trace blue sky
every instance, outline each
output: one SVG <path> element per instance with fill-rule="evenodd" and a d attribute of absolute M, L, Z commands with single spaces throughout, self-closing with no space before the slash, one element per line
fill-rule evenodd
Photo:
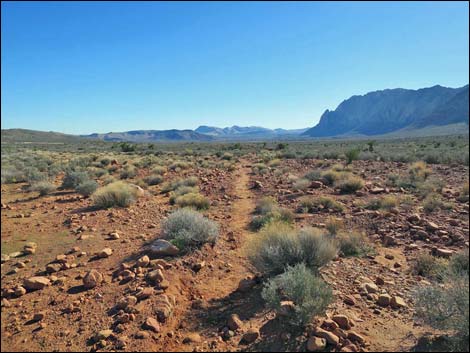
<path fill-rule="evenodd" d="M 2 2 L 1 101 L 2 128 L 24 128 L 71 133 L 105 132 L 145 129 L 195 128 L 201 124 L 218 126 L 257 125 L 272 128 L 301 128 L 315 125 L 325 109 L 335 109 L 340 102 L 353 95 L 386 88 L 419 88 L 436 85 L 458 87 L 469 83 L 469 11 L 467 2 L 374 3 L 282 2 L 157 3 L 145 2 L 62 3 L 34 2 Z"/>

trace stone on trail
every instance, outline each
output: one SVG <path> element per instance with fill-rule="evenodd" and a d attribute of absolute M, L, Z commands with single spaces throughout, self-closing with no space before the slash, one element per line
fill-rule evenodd
<path fill-rule="evenodd" d="M 163 239 L 156 239 L 151 245 L 149 249 L 150 253 L 156 256 L 173 256 L 178 254 L 179 253 L 179 249 L 174 245 L 167 241 Z"/>
<path fill-rule="evenodd" d="M 28 290 L 38 290 L 42 289 L 47 286 L 50 285 L 50 281 L 47 277 L 39 276 L 34 276 L 24 280 L 23 286 Z"/>
<path fill-rule="evenodd" d="M 86 289 L 90 289 L 95 287 L 103 281 L 103 277 L 102 274 L 97 271 L 93 269 L 92 268 L 83 278 L 83 284 Z"/>
<path fill-rule="evenodd" d="M 102 249 L 97 255 L 99 258 L 106 258 L 110 256 L 111 254 L 112 256 L 113 250 L 110 248 L 106 248 Z"/>
<path fill-rule="evenodd" d="M 231 330 L 235 331 L 243 327 L 243 323 L 242 321 L 237 314 L 231 314 L 227 322 L 227 327 Z"/>
<path fill-rule="evenodd" d="M 157 320 L 151 317 L 147 317 L 147 318 L 144 323 L 143 326 L 144 329 L 150 330 L 156 333 L 160 332 L 160 326 Z"/>
<path fill-rule="evenodd" d="M 315 352 L 318 351 L 325 349 L 326 345 L 327 344 L 326 339 L 314 336 L 313 336 L 309 338 L 307 342 L 307 351 Z"/>
<path fill-rule="evenodd" d="M 244 343 L 249 344 L 255 342 L 256 340 L 259 336 L 259 331 L 255 329 L 249 329 L 242 337 L 241 342 Z"/>

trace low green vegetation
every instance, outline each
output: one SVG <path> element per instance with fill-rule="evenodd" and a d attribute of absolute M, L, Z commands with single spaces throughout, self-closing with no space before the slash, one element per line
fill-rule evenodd
<path fill-rule="evenodd" d="M 214 244 L 219 235 L 219 228 L 218 224 L 208 219 L 198 212 L 187 208 L 175 210 L 162 224 L 162 231 L 165 238 L 169 240 L 180 249 L 185 251 L 199 247 L 206 243 Z"/>

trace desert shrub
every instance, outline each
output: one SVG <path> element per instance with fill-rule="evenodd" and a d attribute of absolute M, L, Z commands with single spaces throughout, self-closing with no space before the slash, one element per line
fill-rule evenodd
<path fill-rule="evenodd" d="M 121 169 L 120 178 L 121 179 L 127 179 L 134 178 L 137 174 L 137 170 L 135 167 L 131 166 L 126 166 L 122 171 Z"/>
<path fill-rule="evenodd" d="M 443 201 L 441 196 L 435 193 L 431 193 L 424 199 L 423 203 L 423 207 L 426 212 L 430 213 L 436 210 L 441 209 L 451 209 L 452 205 Z"/>
<path fill-rule="evenodd" d="M 336 238 L 338 242 L 339 248 L 341 254 L 346 257 L 355 256 L 364 256 L 372 252 L 373 250 L 363 233 L 355 232 L 341 232 Z"/>
<path fill-rule="evenodd" d="M 57 190 L 56 189 L 55 185 L 47 181 L 39 181 L 41 182 L 37 182 L 31 185 L 30 190 L 33 191 L 40 192 L 38 193 L 42 196 L 49 194 L 55 190 Z"/>
<path fill-rule="evenodd" d="M 163 177 L 160 175 L 156 174 L 152 174 L 152 175 L 145 177 L 144 180 L 145 183 L 150 186 L 151 185 L 156 185 L 160 184 L 163 180 Z"/>
<path fill-rule="evenodd" d="M 1 182 L 2 184 L 6 184 L 22 182 L 26 181 L 26 177 L 24 173 L 22 171 L 15 168 L 14 167 L 6 168 L 4 169 L 2 166 L 1 173 Z"/>
<path fill-rule="evenodd" d="M 317 170 L 312 170 L 308 172 L 302 177 L 305 179 L 312 181 L 317 181 L 322 179 L 322 175 L 321 171 Z"/>
<path fill-rule="evenodd" d="M 250 225 L 251 229 L 255 230 L 255 231 L 260 229 L 268 224 L 272 222 L 283 222 L 288 224 L 293 222 L 294 216 L 292 212 L 288 209 L 276 206 L 272 211 L 262 214 L 253 217 Z"/>
<path fill-rule="evenodd" d="M 163 223 L 162 228 L 164 237 L 169 240 L 182 250 L 186 250 L 199 247 L 206 243 L 215 243 L 216 240 L 219 234 L 219 228 L 218 224 L 208 219 L 198 212 L 187 208 L 175 210 Z"/>
<path fill-rule="evenodd" d="M 169 200 L 171 205 L 175 204 L 176 199 L 181 196 L 186 194 L 193 193 L 198 193 L 199 191 L 197 187 L 193 186 L 180 186 L 170 194 L 170 198 Z"/>
<path fill-rule="evenodd" d="M 339 188 L 340 192 L 343 193 L 352 193 L 360 189 L 364 186 L 364 182 L 363 179 L 358 176 L 347 174 L 348 175 L 343 175 L 334 183 L 335 187 Z"/>
<path fill-rule="evenodd" d="M 288 318 L 292 324 L 297 325 L 304 326 L 315 316 L 324 312 L 332 299 L 332 292 L 328 285 L 319 277 L 317 276 L 303 264 L 299 264 L 292 267 L 288 267 L 286 272 L 268 281 L 265 285 L 262 292 L 262 297 L 266 302 L 267 306 L 273 309 L 279 310 L 281 306 L 281 301 L 289 300 L 295 304 L 294 311 Z"/>
<path fill-rule="evenodd" d="M 368 209 L 373 210 L 378 210 L 380 209 L 389 211 L 394 208 L 398 206 L 399 206 L 400 202 L 399 198 L 396 196 L 392 195 L 388 195 L 381 198 L 374 198 L 369 201 L 365 207 Z"/>
<path fill-rule="evenodd" d="M 253 164 L 252 169 L 255 174 L 264 174 L 268 169 L 267 165 L 263 163 L 255 163 L 257 164 Z"/>
<path fill-rule="evenodd" d="M 67 171 L 63 179 L 61 187 L 64 189 L 74 189 L 80 184 L 84 182 L 89 180 L 89 176 L 86 172 L 74 171 Z"/>
<path fill-rule="evenodd" d="M 276 210 L 278 206 L 275 201 L 274 198 L 270 197 L 262 197 L 257 203 L 255 209 L 255 213 L 258 214 L 267 214 Z"/>
<path fill-rule="evenodd" d="M 273 159 L 268 162 L 268 166 L 271 167 L 276 167 L 280 165 L 281 164 L 281 160 L 277 158 Z"/>
<path fill-rule="evenodd" d="M 155 166 L 153 169 L 152 167 L 151 174 L 162 175 L 166 172 L 166 168 L 163 166 Z"/>
<path fill-rule="evenodd" d="M 460 192 L 458 197 L 457 198 L 458 201 L 463 202 L 468 202 L 469 200 L 469 182 L 467 181 L 462 188 Z"/>
<path fill-rule="evenodd" d="M 353 161 L 358 159 L 361 151 L 357 148 L 353 148 L 345 152 L 346 161 L 347 165 L 351 164 Z"/>
<path fill-rule="evenodd" d="M 304 212 L 313 213 L 324 209 L 328 210 L 332 210 L 337 212 L 341 212 L 344 210 L 344 206 L 339 202 L 330 197 L 326 196 L 312 197 L 314 196 L 304 196 L 299 199 L 299 203 L 298 212 Z"/>
<path fill-rule="evenodd" d="M 415 183 L 415 187 L 417 192 L 419 196 L 424 197 L 430 194 L 431 193 L 441 193 L 444 186 L 445 186 L 445 182 L 442 180 L 438 178 L 434 177 L 429 177 L 426 181 L 418 183 Z"/>
<path fill-rule="evenodd" d="M 136 189 L 132 187 L 128 184 L 121 181 L 117 181 L 100 188 L 92 194 L 92 198 L 94 206 L 101 209 L 104 209 L 117 206 L 120 207 L 127 207 L 135 201 L 137 197 Z"/>
<path fill-rule="evenodd" d="M 441 279 L 446 272 L 449 264 L 447 260 L 433 256 L 427 253 L 420 253 L 416 258 L 412 265 L 412 272 L 417 275 L 433 279 Z"/>
<path fill-rule="evenodd" d="M 408 169 L 408 173 L 410 177 L 411 181 L 422 181 L 426 180 L 429 175 L 431 174 L 431 170 L 427 167 L 426 163 L 422 161 L 417 161 L 410 165 Z"/>
<path fill-rule="evenodd" d="M 293 184 L 293 188 L 296 190 L 300 191 L 304 191 L 309 187 L 310 183 L 311 182 L 307 179 L 301 178 L 299 179 L 297 179 Z"/>
<path fill-rule="evenodd" d="M 257 236 L 252 238 L 249 242 L 247 250 L 249 260 L 260 272 L 272 275 L 282 273 L 287 266 L 303 263 L 310 267 L 315 269 L 324 265 L 334 257 L 336 253 L 336 247 L 333 240 L 318 229 L 308 228 L 297 231 L 287 224 L 280 222 L 273 222 L 264 227 Z"/>
<path fill-rule="evenodd" d="M 97 182 L 93 180 L 87 180 L 78 185 L 75 190 L 80 194 L 84 196 L 89 196 L 95 192 L 99 186 Z"/>
<path fill-rule="evenodd" d="M 168 169 L 175 171 L 178 170 L 182 170 L 187 169 L 191 167 L 191 164 L 187 162 L 181 161 L 177 161 L 169 165 Z"/>
<path fill-rule="evenodd" d="M 198 210 L 208 209 L 210 205 L 210 203 L 208 199 L 202 195 L 198 193 L 190 192 L 192 193 L 187 193 L 183 195 L 178 196 L 175 200 L 174 203 L 180 207 L 192 207 Z"/>
<path fill-rule="evenodd" d="M 330 170 L 326 171 L 321 174 L 322 178 L 323 181 L 328 185 L 332 185 L 341 177 L 341 173 L 333 170 Z"/>
<path fill-rule="evenodd" d="M 110 184 L 116 181 L 116 178 L 110 175 L 106 175 L 102 180 L 103 180 L 103 184 L 106 185 Z"/>
<path fill-rule="evenodd" d="M 436 329 L 449 331 L 451 335 L 449 338 L 449 347 L 444 351 L 469 352 L 469 273 L 446 278 L 444 284 L 436 284 L 420 287 L 416 292 L 416 302 L 415 304 L 416 316 L 427 324 Z"/>
<path fill-rule="evenodd" d="M 162 192 L 164 193 L 172 191 L 177 189 L 183 186 L 188 186 L 193 187 L 197 185 L 198 181 L 197 177 L 192 176 L 187 178 L 181 179 L 176 180 L 172 182 L 163 183 L 162 186 Z"/>
<path fill-rule="evenodd" d="M 327 222 L 326 224 L 326 228 L 329 234 L 334 236 L 338 234 L 340 230 L 342 230 L 344 227 L 344 223 L 341 219 L 333 217 L 330 217 Z"/>
<path fill-rule="evenodd" d="M 25 180 L 29 183 L 32 184 L 37 182 L 46 180 L 47 179 L 47 175 L 45 173 L 41 172 L 36 168 L 32 167 L 29 167 L 24 169 Z"/>
<path fill-rule="evenodd" d="M 469 254 L 468 250 L 463 250 L 461 251 L 456 253 L 450 258 L 449 265 L 449 271 L 450 271 L 452 275 L 459 275 L 457 276 L 469 275 Z"/>

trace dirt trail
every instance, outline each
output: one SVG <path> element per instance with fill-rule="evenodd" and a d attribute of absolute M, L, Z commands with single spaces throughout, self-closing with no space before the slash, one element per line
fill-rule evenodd
<path fill-rule="evenodd" d="M 190 351 L 196 346 L 201 347 L 201 342 L 185 342 L 184 338 L 196 334 L 205 342 L 213 340 L 220 328 L 224 326 L 229 315 L 240 303 L 240 299 L 245 296 L 236 291 L 241 280 L 252 274 L 249 263 L 244 255 L 243 247 L 247 239 L 253 234 L 247 229 L 255 203 L 249 187 L 249 173 L 251 169 L 243 161 L 235 175 L 232 192 L 235 198 L 232 204 L 227 232 L 221 236 L 212 250 L 204 255 L 203 259 L 206 263 L 206 267 L 193 277 L 190 283 L 181 283 L 189 292 L 191 303 L 187 311 L 179 319 L 178 333 L 183 339 L 182 343 L 165 347 L 172 351 Z"/>

